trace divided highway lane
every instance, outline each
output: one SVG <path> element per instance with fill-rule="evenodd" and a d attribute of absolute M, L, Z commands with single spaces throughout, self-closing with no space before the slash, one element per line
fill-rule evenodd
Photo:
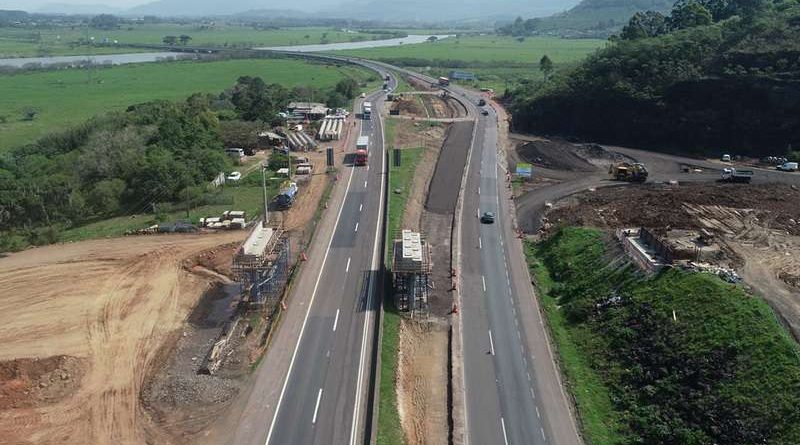
<path fill-rule="evenodd" d="M 373 120 L 360 121 L 360 134 L 370 136 L 369 167 L 342 167 L 354 169 L 347 182 L 347 191 L 321 272 L 317 279 L 309 310 L 279 400 L 275 415 L 271 421 L 265 443 L 269 445 L 310 444 L 356 444 L 364 442 L 366 408 L 365 403 L 369 386 L 369 374 L 375 314 L 380 302 L 379 278 L 385 169 L 385 162 L 382 127 L 379 115 L 375 113 Z M 385 93 L 370 94 L 367 99 L 379 105 Z"/>
<path fill-rule="evenodd" d="M 530 285 L 519 242 L 514 235 L 510 219 L 511 211 L 505 187 L 505 171 L 498 166 L 497 115 L 490 109 L 489 115 L 478 117 L 467 178 L 462 218 L 461 251 L 461 280 L 464 362 L 468 444 L 541 445 L 545 444 L 574 445 L 580 443 L 554 365 L 546 334 Z M 479 215 L 488 211 L 496 215 L 495 224 L 480 224 Z M 478 99 L 465 92 L 473 104 Z"/>

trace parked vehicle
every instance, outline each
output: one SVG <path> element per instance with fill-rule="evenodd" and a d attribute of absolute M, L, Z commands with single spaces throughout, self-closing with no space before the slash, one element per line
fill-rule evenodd
<path fill-rule="evenodd" d="M 366 93 L 362 92 L 360 95 L 361 98 L 365 98 L 366 97 Z"/>
<path fill-rule="evenodd" d="M 798 171 L 798 162 L 785 162 L 777 167 L 778 170 L 783 171 L 791 172 Z"/>
<path fill-rule="evenodd" d="M 283 188 L 282 188 L 280 193 L 276 196 L 275 200 L 278 207 L 283 209 L 290 208 L 294 202 L 298 191 L 298 185 L 294 182 L 290 182 Z"/>
<path fill-rule="evenodd" d="M 485 99 L 481 98 L 478 102 L 478 106 L 485 106 L 486 104 L 486 103 Z"/>
<path fill-rule="evenodd" d="M 239 172 L 237 171 L 233 171 L 235 172 L 231 172 L 226 178 L 226 181 L 230 181 L 235 182 L 239 181 L 243 175 Z"/>
<path fill-rule="evenodd" d="M 243 158 L 245 155 L 244 150 L 241 148 L 227 148 L 225 151 L 227 155 L 237 159 Z"/>
<path fill-rule="evenodd" d="M 727 154 L 723 154 L 721 158 L 721 161 L 726 162 L 731 162 L 731 155 Z"/>
<path fill-rule="evenodd" d="M 649 173 L 645 165 L 641 163 L 636 163 L 620 162 L 610 166 L 609 173 L 615 180 L 633 182 L 645 182 L 649 174 Z"/>
<path fill-rule="evenodd" d="M 752 170 L 747 170 L 732 168 L 725 168 L 722 172 L 721 177 L 722 181 L 728 182 L 741 183 L 750 183 L 754 173 Z"/>

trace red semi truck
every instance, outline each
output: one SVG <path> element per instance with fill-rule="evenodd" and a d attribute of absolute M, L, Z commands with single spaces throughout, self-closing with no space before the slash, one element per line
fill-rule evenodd
<path fill-rule="evenodd" d="M 356 166 L 363 166 L 367 165 L 368 157 L 368 150 L 369 140 L 368 136 L 360 136 L 357 141 L 355 155 L 355 162 L 354 162 Z"/>

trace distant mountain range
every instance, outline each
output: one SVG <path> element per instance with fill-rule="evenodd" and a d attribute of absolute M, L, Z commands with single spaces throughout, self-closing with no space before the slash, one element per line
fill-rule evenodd
<path fill-rule="evenodd" d="M 111 13 L 130 16 L 152 15 L 170 17 L 227 16 L 245 16 L 250 13 L 260 17 L 268 17 L 274 14 L 282 18 L 302 18 L 311 16 L 322 19 L 335 18 L 362 20 L 378 20 L 388 22 L 416 22 L 423 23 L 469 21 L 480 21 L 486 23 L 499 20 L 509 20 L 518 16 L 529 17 L 542 17 L 566 10 L 576 4 L 579 0 L 375 0 L 307 0 L 301 3 L 290 0 L 157 0 L 126 9 L 111 7 L 103 4 L 81 5 L 62 3 L 53 3 L 37 7 L 35 2 L 32 12 L 63 13 L 72 14 Z"/>

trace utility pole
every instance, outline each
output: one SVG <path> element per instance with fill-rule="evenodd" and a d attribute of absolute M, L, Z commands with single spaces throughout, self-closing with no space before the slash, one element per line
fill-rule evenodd
<path fill-rule="evenodd" d="M 269 221 L 268 204 L 268 200 L 266 184 L 266 165 L 262 165 L 262 182 L 264 205 L 264 211 L 263 228 L 267 228 Z"/>

